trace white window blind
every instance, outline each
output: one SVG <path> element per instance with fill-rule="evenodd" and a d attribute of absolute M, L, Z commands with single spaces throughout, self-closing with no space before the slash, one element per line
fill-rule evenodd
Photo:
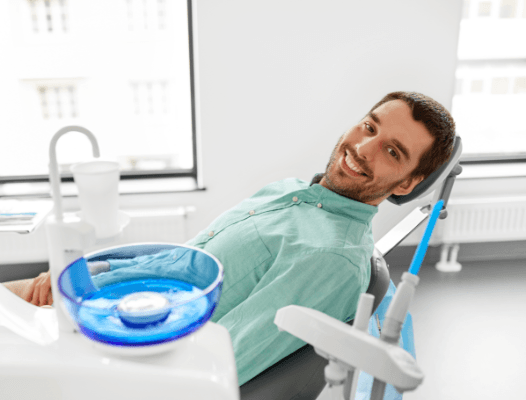
<path fill-rule="evenodd" d="M 458 65 L 456 73 L 456 86 L 453 101 L 452 113 L 457 125 L 457 132 L 463 139 L 466 159 L 502 159 L 511 158 L 526 159 L 526 121 L 524 117 L 526 108 L 526 47 L 524 43 L 526 36 L 526 0 L 486 0 L 482 1 L 464 0 L 463 18 L 461 22 L 458 51 Z"/>

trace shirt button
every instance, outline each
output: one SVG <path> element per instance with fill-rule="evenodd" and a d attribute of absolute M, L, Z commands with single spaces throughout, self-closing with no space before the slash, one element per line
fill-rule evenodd
<path fill-rule="evenodd" d="M 322 208 L 322 204 L 320 203 L 318 203 L 317 206 L 318 208 Z"/>
<path fill-rule="evenodd" d="M 254 209 L 253 211 L 252 209 L 249 213 L 250 215 L 254 215 L 255 213 Z"/>
<path fill-rule="evenodd" d="M 175 260 L 177 259 L 177 255 L 173 255 L 172 259 Z"/>
<path fill-rule="evenodd" d="M 211 230 L 208 235 L 210 237 L 212 237 L 214 234 L 213 230 L 212 232 Z"/>
<path fill-rule="evenodd" d="M 298 197 L 294 196 L 292 200 L 295 202 L 299 201 L 298 200 Z"/>

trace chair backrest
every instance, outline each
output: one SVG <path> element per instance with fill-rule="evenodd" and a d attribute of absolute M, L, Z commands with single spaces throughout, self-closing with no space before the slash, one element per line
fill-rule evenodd
<path fill-rule="evenodd" d="M 389 287 L 390 281 L 390 276 L 388 268 L 388 265 L 380 252 L 375 248 L 370 261 L 371 267 L 371 279 L 368 288 L 366 292 L 370 294 L 374 295 L 373 312 L 374 313 L 383 299 Z"/>
<path fill-rule="evenodd" d="M 292 399 L 316 399 L 325 385 L 324 369 L 328 361 L 316 353 L 311 345 L 306 345 L 267 369 L 240 387 L 242 400 Z M 371 260 L 371 277 L 367 293 L 374 294 L 373 314 L 388 290 L 390 279 L 387 263 L 378 250 L 375 248 Z M 353 321 L 347 323 L 352 325 Z"/>

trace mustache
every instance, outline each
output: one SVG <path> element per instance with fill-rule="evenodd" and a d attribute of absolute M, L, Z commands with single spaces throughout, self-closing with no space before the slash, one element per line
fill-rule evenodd
<path fill-rule="evenodd" d="M 372 174 L 355 152 L 353 148 L 347 148 L 344 150 L 349 152 L 353 161 L 368 177 L 372 178 Z"/>

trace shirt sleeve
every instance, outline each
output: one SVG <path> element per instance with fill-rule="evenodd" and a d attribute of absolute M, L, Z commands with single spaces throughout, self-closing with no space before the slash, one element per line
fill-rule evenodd
<path fill-rule="evenodd" d="M 256 286 L 247 299 L 223 316 L 217 323 L 223 326 L 229 331 L 233 345 L 240 386 L 283 358 L 305 345 L 303 341 L 286 332 L 280 332 L 274 322 L 277 310 L 288 305 L 298 305 L 318 310 L 342 321 L 347 321 L 354 318 L 359 297 L 363 287 L 363 269 L 355 265 L 348 259 L 335 253 L 317 252 L 289 261 L 275 262 Z"/>
<path fill-rule="evenodd" d="M 108 285 L 132 280 L 153 279 L 170 279 L 182 281 L 193 285 L 202 290 L 209 286 L 216 279 L 217 273 L 216 268 L 210 268 L 210 263 L 216 264 L 205 253 L 182 247 L 169 250 L 161 251 L 151 255 L 144 255 L 129 259 L 107 260 L 110 265 L 110 270 L 91 277 L 93 282 L 100 288 Z"/>
<path fill-rule="evenodd" d="M 146 268 L 152 265 L 162 262 L 166 263 L 166 260 L 169 260 L 173 250 L 164 250 L 157 253 L 149 255 L 145 255 L 137 256 L 131 259 L 110 259 L 106 260 L 110 263 L 110 270 L 113 271 L 122 268 L 126 268 L 139 265 Z"/>
<path fill-rule="evenodd" d="M 145 255 L 127 259 L 109 259 L 105 261 L 109 264 L 109 270 L 93 276 L 92 279 L 97 286 L 100 287 L 126 280 L 142 278 L 155 278 L 155 276 L 150 269 L 151 265 L 161 262 L 169 255 L 169 251 L 164 251 L 151 255 Z M 139 269 L 132 269 L 133 266 Z"/>

